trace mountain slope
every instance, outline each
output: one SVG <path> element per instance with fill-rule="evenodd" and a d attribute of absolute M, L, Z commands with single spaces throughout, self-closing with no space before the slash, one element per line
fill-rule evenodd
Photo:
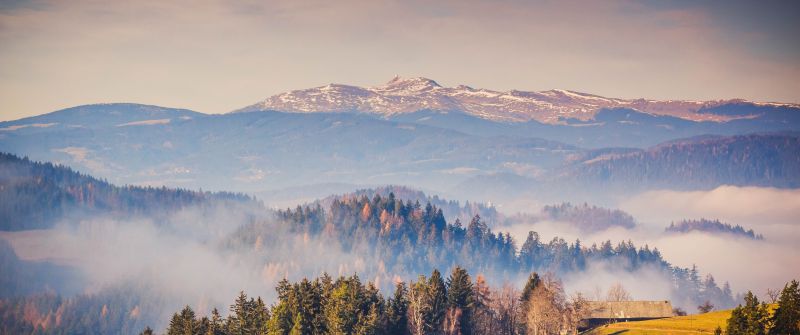
<path fill-rule="evenodd" d="M 35 162 L 4 153 L 0 153 L 0 231 L 13 231 L 47 228 L 69 215 L 102 214 L 112 215 L 117 214 L 132 215 L 146 213 L 154 215 L 176 210 L 191 205 L 198 205 L 216 200 L 251 201 L 250 197 L 228 193 L 215 193 L 188 191 L 189 190 L 125 186 L 118 187 L 92 177 L 78 173 L 64 166 Z"/>
<path fill-rule="evenodd" d="M 165 124 L 183 121 L 205 116 L 205 114 L 183 109 L 168 108 L 157 106 L 127 103 L 115 103 L 111 104 L 99 104 L 85 105 L 68 108 L 45 114 L 12 121 L 0 122 L 0 134 L 16 131 L 24 131 L 45 128 L 93 129 L 111 127 L 126 127 Z"/>
<path fill-rule="evenodd" d="M 598 183 L 622 185 L 627 184 L 645 185 L 653 187 L 715 187 L 723 184 L 783 187 L 788 188 L 800 186 L 800 133 L 767 133 L 733 136 L 729 137 L 709 136 L 668 142 L 646 150 L 617 154 L 607 154 L 578 162 L 561 174 L 559 178 L 587 183 Z"/>
<path fill-rule="evenodd" d="M 800 133 L 757 133 L 737 136 L 705 136 L 671 141 L 646 149 L 614 148 L 580 151 L 569 155 L 563 166 L 548 171 L 536 177 L 528 177 L 512 173 L 487 173 L 471 177 L 454 187 L 454 192 L 467 192 L 473 189 L 483 190 L 479 199 L 490 199 L 496 202 L 504 200 L 531 197 L 542 199 L 570 199 L 590 202 L 603 205 L 615 196 L 624 196 L 650 190 L 693 190 L 710 189 L 724 185 L 788 188 L 800 187 Z"/>
<path fill-rule="evenodd" d="M 543 170 L 560 165 L 566 154 L 579 149 L 562 143 L 529 137 L 494 136 L 487 138 L 435 127 L 398 122 L 362 115 L 338 113 L 309 113 L 254 112 L 219 115 L 197 115 L 169 123 L 119 127 L 115 124 L 92 128 L 58 127 L 36 128 L 34 132 L 21 129 L 0 133 L 0 151 L 71 165 L 81 171 L 102 177 L 118 184 L 168 185 L 182 187 L 244 191 L 259 191 L 330 182 L 358 184 L 407 184 L 436 189 L 482 171 L 506 170 L 505 163 L 520 164 Z M 77 125 L 92 124 L 93 117 L 76 113 L 70 122 Z M 41 122 L 35 119 L 25 122 Z"/>

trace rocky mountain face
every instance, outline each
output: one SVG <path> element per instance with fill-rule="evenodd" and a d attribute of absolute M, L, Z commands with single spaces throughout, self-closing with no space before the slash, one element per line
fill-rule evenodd
<path fill-rule="evenodd" d="M 427 110 L 442 111 L 460 111 L 473 116 L 493 121 L 514 122 L 536 121 L 548 124 L 560 124 L 572 120 L 586 121 L 593 119 L 601 109 L 626 108 L 657 116 L 670 116 L 693 121 L 706 121 L 723 122 L 738 119 L 758 117 L 763 114 L 765 109 L 776 108 L 798 108 L 798 105 L 774 103 L 761 103 L 739 100 L 698 101 L 607 98 L 595 95 L 565 90 L 553 90 L 537 92 L 530 92 L 513 90 L 504 92 L 485 89 L 478 89 L 463 85 L 452 87 L 443 87 L 433 80 L 421 77 L 413 78 L 395 77 L 384 85 L 373 87 L 364 87 L 336 84 L 313 88 L 292 91 L 275 95 L 238 111 L 272 110 L 290 112 L 351 112 L 372 113 L 387 116 Z M 730 113 L 729 109 L 738 109 L 738 113 Z"/>

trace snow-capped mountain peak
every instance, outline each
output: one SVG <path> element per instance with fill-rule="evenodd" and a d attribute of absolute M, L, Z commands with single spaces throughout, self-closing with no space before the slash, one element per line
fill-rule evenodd
<path fill-rule="evenodd" d="M 422 77 L 405 78 L 396 76 L 383 85 L 372 87 L 362 87 L 338 84 L 330 84 L 320 87 L 292 91 L 275 95 L 238 111 L 272 110 L 290 112 L 358 112 L 385 115 L 414 112 L 423 110 L 459 111 L 482 118 L 496 121 L 521 122 L 534 120 L 545 123 L 563 123 L 566 119 L 591 120 L 599 110 L 607 108 L 628 108 L 655 115 L 667 115 L 695 121 L 725 121 L 744 116 L 723 115 L 712 113 L 703 113 L 702 109 L 736 103 L 755 103 L 739 100 L 701 101 L 626 99 L 609 98 L 570 90 L 556 89 L 538 92 L 513 90 L 507 92 L 473 88 L 465 85 L 453 87 L 443 87 L 433 80 Z M 798 106 L 785 104 L 770 104 L 777 106 Z"/>
<path fill-rule="evenodd" d="M 403 78 L 399 76 L 396 76 L 384 85 L 373 88 L 377 91 L 405 93 L 414 93 L 425 92 L 441 88 L 439 84 L 433 80 L 423 77 Z"/>

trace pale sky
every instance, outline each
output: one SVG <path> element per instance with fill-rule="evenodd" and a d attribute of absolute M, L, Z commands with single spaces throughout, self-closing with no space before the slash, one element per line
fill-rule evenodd
<path fill-rule="evenodd" d="M 184 108 L 207 113 L 221 113 L 240 108 L 281 92 L 335 83 L 375 86 L 390 80 L 394 75 L 428 77 L 446 86 L 466 85 L 499 90 L 542 90 L 560 88 L 620 98 L 697 99 L 743 98 L 757 101 L 800 102 L 800 1 L 579 1 L 403 1 L 399 0 L 339 1 L 114 1 L 68 0 L 0 1 L 0 120 L 10 120 L 83 104 L 107 102 L 132 102 Z"/>

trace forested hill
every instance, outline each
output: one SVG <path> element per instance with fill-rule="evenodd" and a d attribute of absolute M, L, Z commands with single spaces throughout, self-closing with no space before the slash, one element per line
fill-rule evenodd
<path fill-rule="evenodd" d="M 357 190 L 354 192 L 336 196 L 334 195 L 321 200 L 322 207 L 327 208 L 337 199 L 366 197 L 372 200 L 376 195 L 383 198 L 387 198 L 392 197 L 386 201 L 392 202 L 396 199 L 401 199 L 415 203 L 426 204 L 428 203 L 441 209 L 445 218 L 451 221 L 458 219 L 464 222 L 468 222 L 473 216 L 478 215 L 486 222 L 491 225 L 500 221 L 501 215 L 493 206 L 484 203 L 467 201 L 462 205 L 459 201 L 443 199 L 437 195 L 429 196 L 424 192 L 410 187 L 395 185 L 389 185 L 373 188 Z"/>
<path fill-rule="evenodd" d="M 152 216 L 167 213 L 187 206 L 208 203 L 215 201 L 256 202 L 247 195 L 222 192 L 216 193 L 176 189 L 130 186 L 115 186 L 103 180 L 79 173 L 65 166 L 37 162 L 5 153 L 0 153 L 0 230 L 11 231 L 46 228 L 50 227 L 58 220 L 68 215 L 97 214 L 142 215 L 146 214 Z"/>
<path fill-rule="evenodd" d="M 596 183 L 616 185 L 636 185 L 640 187 L 662 187 L 673 188 L 714 187 L 720 185 L 743 185 L 779 187 L 783 188 L 800 187 L 800 133 L 774 133 L 752 134 L 726 137 L 708 136 L 668 142 L 649 149 L 619 154 L 606 154 L 575 164 L 561 176 L 562 180 L 572 180 L 582 183 Z"/>
<path fill-rule="evenodd" d="M 701 220 L 683 220 L 676 223 L 674 222 L 664 230 L 669 233 L 687 233 L 695 231 L 717 234 L 730 234 L 756 240 L 764 240 L 763 235 L 755 233 L 753 229 L 746 230 L 745 228 L 739 225 L 734 226 L 730 224 L 721 222 L 717 220 L 699 219 Z"/>
<path fill-rule="evenodd" d="M 614 226 L 630 229 L 636 227 L 636 221 L 631 215 L 623 211 L 616 209 L 610 209 L 594 206 L 590 206 L 585 203 L 581 205 L 574 205 L 568 202 L 557 205 L 551 205 L 545 206 L 542 210 L 542 218 L 548 220 L 568 222 L 573 224 L 582 231 L 587 232 L 595 232 L 604 230 Z"/>
<path fill-rule="evenodd" d="M 710 300 L 719 306 L 730 306 L 734 302 L 729 290 L 718 287 L 711 276 L 707 289 L 703 287 L 702 279 L 697 270 L 673 266 L 664 259 L 659 251 L 646 245 L 637 247 L 631 241 L 605 242 L 588 246 L 577 240 L 571 243 L 558 236 L 547 242 L 532 230 L 524 241 L 516 241 L 507 233 L 493 231 L 479 215 L 466 222 L 456 220 L 448 223 L 441 209 L 429 203 L 425 204 L 402 200 L 391 194 L 386 197 L 335 197 L 326 209 L 318 203 L 276 213 L 282 227 L 302 236 L 304 240 L 314 240 L 328 247 L 339 246 L 343 251 L 360 254 L 380 266 L 363 274 L 371 278 L 382 277 L 389 283 L 395 275 L 406 276 L 429 272 L 436 268 L 451 268 L 460 265 L 474 273 L 503 274 L 513 277 L 522 276 L 533 271 L 553 273 L 560 276 L 583 273 L 594 264 L 601 264 L 610 270 L 629 273 L 645 269 L 654 270 L 668 282 L 673 283 L 671 298 L 675 303 L 690 306 Z M 248 223 L 232 235 L 227 245 L 235 249 L 262 251 L 265 260 L 274 254 L 261 246 L 278 245 L 285 237 L 277 235 L 274 223 L 268 221 Z"/>

